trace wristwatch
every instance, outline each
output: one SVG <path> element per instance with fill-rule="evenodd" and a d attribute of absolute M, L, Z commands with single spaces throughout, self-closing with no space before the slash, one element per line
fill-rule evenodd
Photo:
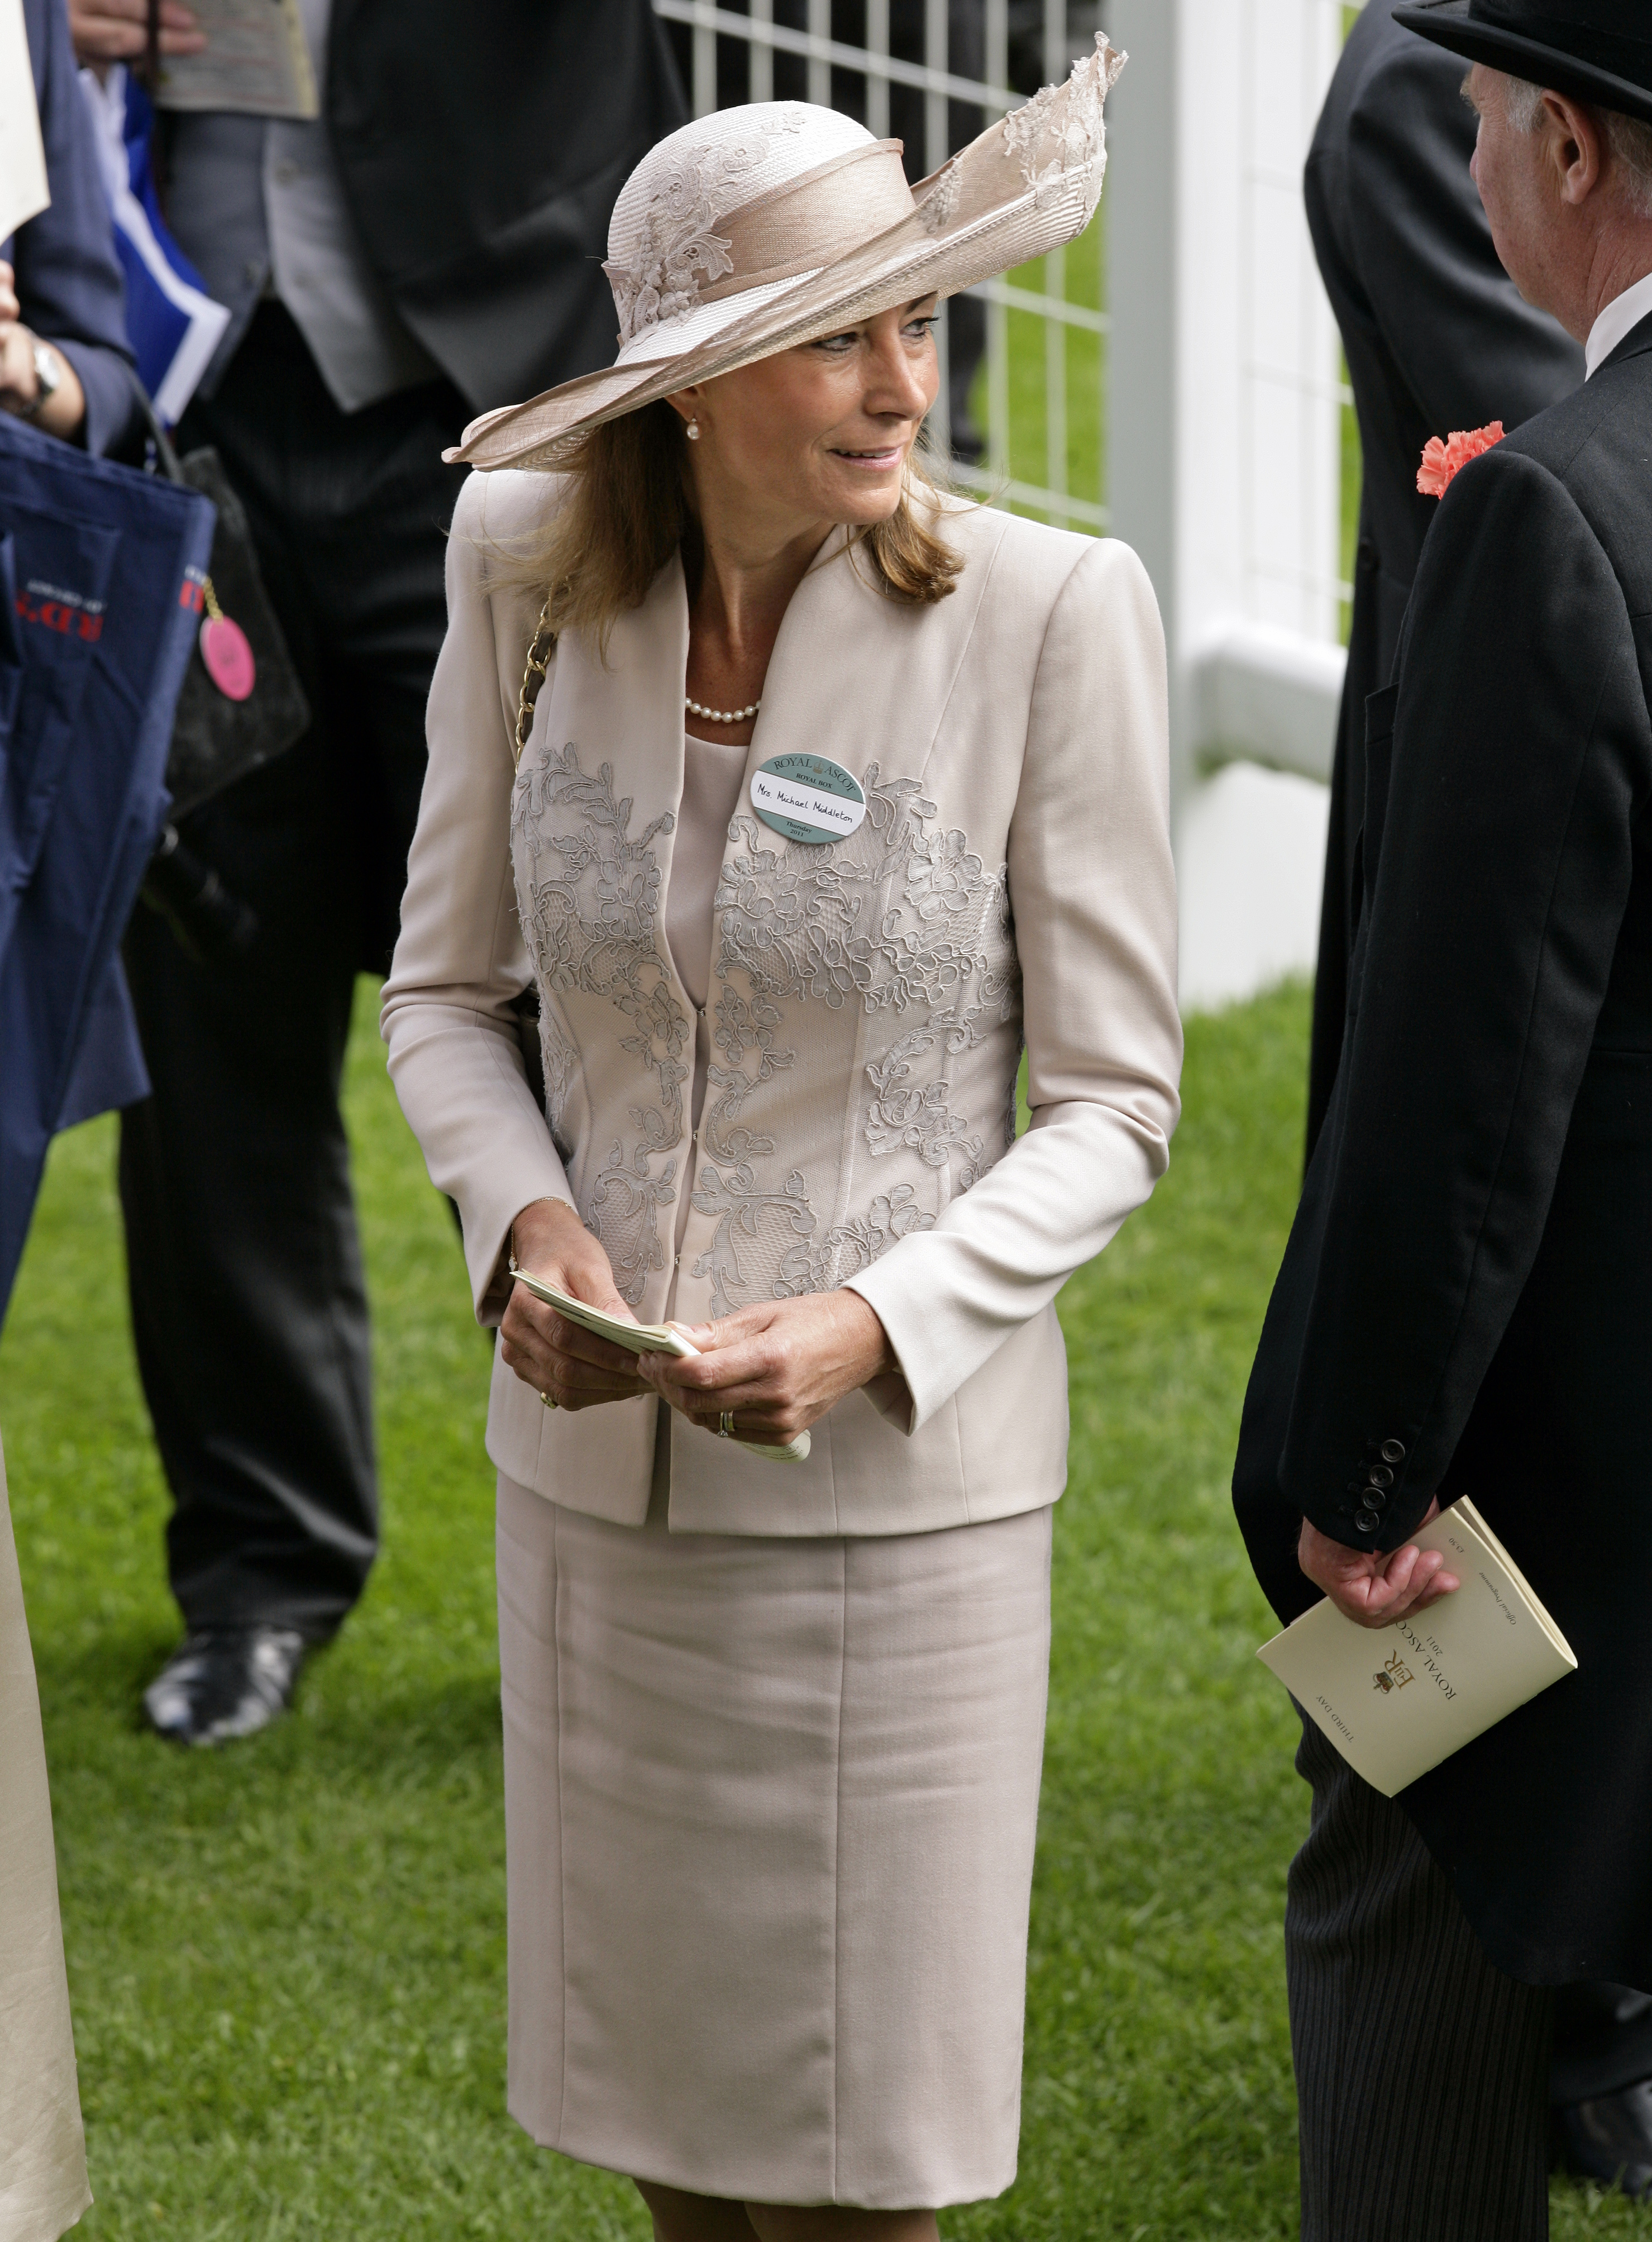
<path fill-rule="evenodd" d="M 33 400 L 21 408 L 21 417 L 32 420 L 36 419 L 60 386 L 62 380 L 62 365 L 56 351 L 47 343 L 37 338 L 33 343 L 32 356 L 37 384 L 37 395 Z"/>

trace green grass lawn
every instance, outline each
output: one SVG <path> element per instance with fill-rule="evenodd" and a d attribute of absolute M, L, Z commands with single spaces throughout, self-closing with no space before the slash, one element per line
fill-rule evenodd
<path fill-rule="evenodd" d="M 89 2236 L 259 2242 L 272 2238 L 643 2237 L 628 2188 L 534 2149 L 503 2114 L 504 1878 L 488 1472 L 481 1450 L 487 1354 L 470 1318 L 452 1228 L 392 1100 L 364 987 L 349 1092 L 377 1332 L 386 1551 L 359 1614 L 305 1683 L 297 1714 L 262 1739 L 215 1754 L 180 1754 L 140 1728 L 138 1693 L 175 1635 L 159 1549 L 165 1502 L 131 1362 L 107 1122 L 60 1140 L 0 1353 L 0 1413 L 44 1705 L 92 2181 Z M 1057 1513 L 1055 1666 L 1032 1941 L 1022 2181 L 1001 2203 L 947 2218 L 947 2235 L 982 2242 L 1207 2242 L 1295 2234 L 1293 2121 L 1279 1931 L 1285 1866 L 1306 1822 L 1286 1702 L 1250 1655 L 1269 1623 L 1232 1525 L 1225 1488 L 1244 1373 L 1294 1196 L 1306 1032 L 1306 998 L 1292 990 L 1191 1027 L 1185 1121 L 1168 1178 L 1150 1206 L 1063 1296 L 1073 1366 L 1073 1481 Z M 1652 2233 L 1652 2218 L 1557 2185 L 1559 2235 Z"/>

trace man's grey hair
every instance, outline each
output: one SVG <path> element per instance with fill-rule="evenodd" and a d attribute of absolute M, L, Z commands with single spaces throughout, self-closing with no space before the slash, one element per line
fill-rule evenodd
<path fill-rule="evenodd" d="M 1652 124 L 1621 112 L 1591 104 L 1602 131 L 1608 159 L 1622 172 L 1627 198 L 1635 214 L 1652 218 Z M 1535 131 L 1541 118 L 1544 89 L 1538 84 L 1513 76 L 1508 80 L 1506 111 L 1513 129 L 1528 133 Z"/>

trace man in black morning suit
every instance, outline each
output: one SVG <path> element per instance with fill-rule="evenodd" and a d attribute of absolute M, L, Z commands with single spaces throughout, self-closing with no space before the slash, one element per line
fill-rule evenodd
<path fill-rule="evenodd" d="M 1241 1430 L 1235 1501 L 1257 1573 L 1282 1619 L 1330 1593 L 1350 1615 L 1378 1625 L 1441 1594 L 1440 1573 L 1407 1542 L 1438 1501 L 1471 1491 L 1575 1648 L 1580 1668 L 1400 1795 L 1383 1801 L 1306 1722 L 1299 1765 L 1314 1787 L 1313 1831 L 1291 1870 L 1286 1942 L 1300 2104 L 1304 2242 L 1521 2242 L 1547 2234 L 1546 2081 L 1554 1986 L 1590 1978 L 1652 1988 L 1652 1700 L 1643 1619 L 1652 1591 L 1652 27 L 1639 0 L 1434 0 L 1398 17 L 1474 64 L 1478 182 L 1500 255 L 1526 294 L 1586 345 L 1589 379 L 1459 475 L 1427 535 L 1393 686 L 1373 700 L 1343 1057 L 1259 1346 Z"/>
<path fill-rule="evenodd" d="M 1318 265 L 1340 330 L 1359 425 L 1363 473 L 1347 669 L 1338 728 L 1314 1006 L 1307 1139 L 1310 1152 L 1328 1105 L 1342 1043 L 1353 913 L 1349 879 L 1364 809 L 1364 718 L 1367 696 L 1390 682 L 1406 606 L 1436 503 L 1416 492 L 1417 468 L 1427 439 L 1501 420 L 1511 430 L 1581 385 L 1583 352 L 1549 315 L 1526 303 L 1500 264 L 1469 170 L 1476 124 L 1461 95 L 1462 62 L 1394 22 L 1395 0 L 1368 0 L 1347 38 L 1313 137 L 1304 173 L 1305 202 Z"/>
<path fill-rule="evenodd" d="M 1501 420 L 1511 430 L 1582 384 L 1584 352 L 1548 314 L 1526 303 L 1500 263 L 1469 169 L 1477 125 L 1461 91 L 1462 60 L 1395 21 L 1396 0 L 1368 0 L 1346 43 L 1311 144 L 1304 180 L 1306 211 L 1320 272 L 1341 332 L 1360 427 L 1363 474 L 1348 661 L 1335 749 L 1311 1056 L 1307 1143 L 1310 1154 L 1324 1119 L 1341 1052 L 1353 905 L 1349 886 L 1365 806 L 1364 724 L 1367 697 L 1391 681 L 1406 605 L 1437 501 L 1417 492 L 1417 467 L 1427 439 Z M 1557 1995 L 1550 2097 L 1568 2161 L 1590 2177 L 1644 2192 L 1652 2180 L 1652 1997 L 1612 1984 L 1568 1986 Z"/>

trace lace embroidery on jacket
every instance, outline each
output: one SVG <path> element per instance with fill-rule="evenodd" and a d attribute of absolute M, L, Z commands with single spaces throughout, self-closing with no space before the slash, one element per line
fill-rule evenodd
<path fill-rule="evenodd" d="M 762 130 L 751 128 L 720 148 L 686 151 L 666 164 L 661 184 L 649 197 L 638 243 L 628 264 L 605 264 L 620 319 L 621 340 L 629 343 L 643 330 L 698 305 L 701 289 L 733 272 L 729 241 L 715 231 L 720 218 L 738 206 L 739 196 L 730 196 L 771 151 L 776 134 L 796 134 L 806 122 L 800 106 L 793 115 L 789 108 Z"/>
<path fill-rule="evenodd" d="M 868 1111 L 864 1131 L 871 1154 L 876 1158 L 902 1148 L 915 1151 L 929 1168 L 945 1168 L 960 1154 L 964 1163 L 956 1182 L 958 1191 L 968 1190 L 976 1180 L 984 1149 L 981 1137 L 967 1133 L 965 1123 L 948 1106 L 949 1080 L 945 1070 L 925 1083 L 916 1080 L 917 1060 L 940 1051 L 949 1057 L 981 1044 L 973 1010 L 966 1014 L 944 1013 L 930 1026 L 910 1031 L 879 1061 L 870 1062 L 866 1071 L 875 1093 Z"/>
<path fill-rule="evenodd" d="M 876 762 L 866 770 L 867 816 L 858 835 L 827 848 L 785 843 L 750 815 L 737 816 L 730 829 L 742 845 L 731 848 L 715 899 L 722 943 L 715 970 L 721 982 L 737 971 L 769 997 L 814 997 L 835 1007 L 855 1002 L 867 1010 L 944 1008 L 971 979 L 982 1006 L 1006 1020 L 1019 1003 L 1019 982 L 1010 931 L 1007 866 L 988 874 L 960 831 L 927 832 L 938 810 L 911 778 L 882 782 Z"/>
<path fill-rule="evenodd" d="M 632 1026 L 620 1044 L 651 1079 L 658 1101 L 629 1107 L 639 1140 L 629 1149 L 617 1140 L 595 1181 L 587 1222 L 608 1253 L 620 1293 L 634 1308 L 641 1298 L 648 1274 L 666 1265 L 659 1212 L 675 1201 L 675 1153 L 685 1130 L 682 1088 L 691 1071 L 689 1023 L 676 997 L 659 926 L 661 876 L 652 841 L 675 829 L 675 816 L 664 812 L 634 839 L 628 833 L 634 802 L 615 797 L 610 764 L 591 775 L 582 772 L 575 744 L 524 768 L 517 781 L 512 811 L 512 834 L 527 856 L 527 875 L 518 882 L 523 936 L 545 991 L 575 991 L 608 1000 Z M 547 1114 L 557 1143 L 575 1057 L 561 1030 L 541 1026 L 546 1038 Z M 650 1158 L 671 1153 L 656 1177 Z M 547 837 L 552 812 L 559 829 Z M 542 1024 L 552 1009 L 541 1002 Z"/>
<path fill-rule="evenodd" d="M 787 845 L 749 816 L 736 816 L 716 898 L 719 1065 L 711 1067 L 693 1206 L 714 1220 L 713 1243 L 694 1268 L 713 1283 L 712 1313 L 721 1316 L 749 1301 L 832 1288 L 870 1264 L 903 1236 L 934 1225 L 910 1184 L 898 1184 L 822 1236 L 802 1174 L 794 1171 L 779 1191 L 763 1187 L 756 1164 L 775 1151 L 774 1141 L 738 1124 L 745 1100 L 796 1056 L 776 1044 L 786 999 L 816 998 L 833 1008 L 918 1015 L 891 1046 L 868 1062 L 864 1139 L 874 1158 L 904 1150 L 966 1191 L 1013 1140 L 1013 1120 L 991 1153 L 950 1103 L 952 1060 L 985 1043 L 984 1029 L 1018 1022 L 1021 990 L 1009 908 L 1007 866 L 990 874 L 958 830 L 930 830 L 938 809 L 913 779 L 882 781 L 875 763 L 865 773 L 868 817 L 852 840 L 823 848 Z M 1013 1064 L 1005 1106 L 1015 1111 Z"/>
<path fill-rule="evenodd" d="M 867 1267 L 901 1237 L 933 1227 L 935 1216 L 916 1205 L 913 1187 L 903 1183 L 874 1199 L 864 1216 L 853 1217 L 816 1238 L 817 1222 L 802 1172 L 792 1171 L 780 1191 L 762 1190 L 751 1165 L 743 1162 L 729 1175 L 705 1169 L 692 1197 L 695 1209 L 715 1217 L 712 1246 L 695 1262 L 695 1276 L 712 1279 L 714 1315 L 722 1316 L 751 1300 L 794 1297 L 833 1289 Z"/>

